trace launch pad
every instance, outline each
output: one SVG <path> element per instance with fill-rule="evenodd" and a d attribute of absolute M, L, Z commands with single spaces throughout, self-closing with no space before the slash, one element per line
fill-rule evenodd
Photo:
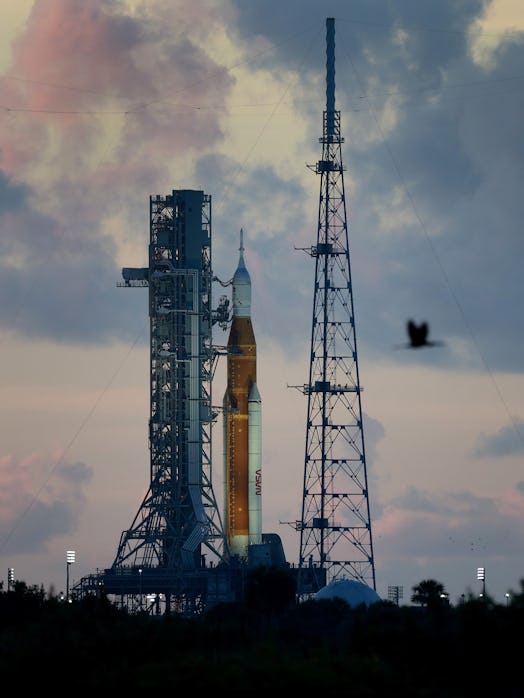
<path fill-rule="evenodd" d="M 211 197 L 199 190 L 174 190 L 169 196 L 150 196 L 149 265 L 141 268 L 123 268 L 121 287 L 148 288 L 150 329 L 150 413 L 149 422 L 150 486 L 129 529 L 123 531 L 112 567 L 80 579 L 73 592 L 77 596 L 100 592 L 131 610 L 149 608 L 159 613 L 177 612 L 193 615 L 216 603 L 241 599 L 246 572 L 260 566 L 288 567 L 279 535 L 262 533 L 261 401 L 256 382 L 256 344 L 250 316 L 251 282 L 244 262 L 242 232 L 238 267 L 232 280 L 232 314 L 230 318 L 227 299 L 222 298 L 217 308 L 212 307 L 212 268 Z M 218 322 L 224 328 L 231 324 L 227 350 L 228 383 L 222 406 L 224 435 L 223 468 L 225 524 L 214 493 L 212 467 L 212 427 L 221 411 L 212 402 L 212 379 L 220 353 L 212 342 L 212 326 Z"/>

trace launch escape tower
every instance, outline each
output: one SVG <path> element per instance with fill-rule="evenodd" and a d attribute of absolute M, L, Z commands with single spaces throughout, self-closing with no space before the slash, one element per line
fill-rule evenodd
<path fill-rule="evenodd" d="M 357 580 L 374 589 L 376 585 L 369 503 L 356 338 L 341 147 L 340 111 L 335 110 L 335 92 L 334 19 L 328 18 L 326 22 L 327 44 L 327 64 L 326 109 L 323 114 L 322 159 L 318 161 L 314 170 L 320 177 L 317 242 L 308 252 L 315 260 L 315 272 L 309 381 L 302 389 L 307 398 L 307 425 L 301 521 L 296 523 L 300 533 L 300 547 L 298 577 L 298 596 L 303 599 L 314 593 L 327 583 L 344 578 Z"/>

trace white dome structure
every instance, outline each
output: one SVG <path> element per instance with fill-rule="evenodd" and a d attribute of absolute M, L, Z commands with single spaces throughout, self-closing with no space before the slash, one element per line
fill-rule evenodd
<path fill-rule="evenodd" d="M 316 593 L 315 600 L 340 598 L 348 603 L 353 609 L 363 604 L 368 606 L 381 600 L 380 596 L 373 589 L 358 581 L 346 579 L 339 579 L 331 582 Z"/>

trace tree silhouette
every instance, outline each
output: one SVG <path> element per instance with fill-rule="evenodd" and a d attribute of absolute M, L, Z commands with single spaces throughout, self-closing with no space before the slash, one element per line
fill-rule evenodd
<path fill-rule="evenodd" d="M 101 686 L 113 692 L 179 691 L 183 688 L 209 693 L 226 690 L 231 695 L 246 694 L 255 687 L 267 695 L 303 693 L 325 695 L 330 692 L 354 696 L 401 696 L 405 698 L 465 698 L 488 695 L 504 698 L 523 698 L 521 648 L 524 617 L 524 579 L 519 590 L 512 592 L 511 604 L 486 603 L 486 599 L 470 595 L 455 606 L 448 604 L 443 585 L 429 578 L 414 586 L 412 600 L 424 605 L 439 604 L 434 610 L 383 602 L 353 608 L 339 598 L 294 602 L 294 576 L 284 569 L 260 568 L 246 579 L 247 601 L 223 604 L 193 618 L 130 613 L 97 593 L 65 604 L 62 596 L 45 595 L 42 588 L 18 584 L 14 590 L 0 592 L 0 672 L 5 685 L 17 685 L 22 679 L 33 688 L 56 690 L 58 668 L 61 682 L 73 692 L 100 691 Z"/>
<path fill-rule="evenodd" d="M 245 601 L 248 608 L 264 613 L 275 614 L 280 614 L 294 604 L 296 589 L 296 582 L 288 569 L 275 566 L 259 566 L 248 573 L 245 586 Z"/>
<path fill-rule="evenodd" d="M 448 597 L 443 584 L 433 579 L 427 579 L 422 581 L 412 587 L 412 592 L 411 601 L 424 607 L 433 608 L 447 605 Z"/>

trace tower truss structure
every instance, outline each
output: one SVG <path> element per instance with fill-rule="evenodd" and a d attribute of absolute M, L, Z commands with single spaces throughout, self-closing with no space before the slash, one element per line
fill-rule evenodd
<path fill-rule="evenodd" d="M 344 186 L 340 111 L 335 109 L 335 40 L 334 19 L 328 18 L 326 22 L 327 44 L 327 66 L 326 109 L 323 114 L 322 159 L 317 162 L 314 170 L 320 177 L 317 242 L 308 252 L 315 261 L 315 272 L 309 381 L 302 389 L 307 398 L 307 421 L 301 521 L 297 523 L 300 533 L 298 584 L 298 597 L 306 598 L 331 581 L 344 578 L 357 580 L 375 589 L 376 585 L 361 401 L 361 388 L 358 364 L 353 295 L 351 276 L 346 204 Z"/>
<path fill-rule="evenodd" d="M 148 490 L 130 527 L 122 533 L 115 559 L 110 569 L 106 570 L 102 580 L 105 593 L 126 599 L 126 606 L 133 606 L 130 600 L 142 608 L 145 598 L 179 612 L 195 615 L 213 599 L 227 598 L 227 576 L 220 578 L 220 563 L 223 559 L 225 539 L 218 507 L 213 492 L 211 468 L 211 432 L 214 416 L 212 406 L 212 377 L 216 355 L 212 345 L 211 197 L 201 191 L 177 190 L 166 196 L 150 196 L 150 225 L 149 266 L 145 268 L 123 268 L 120 286 L 149 288 L 150 347 L 150 413 L 149 424 L 150 482 Z"/>

